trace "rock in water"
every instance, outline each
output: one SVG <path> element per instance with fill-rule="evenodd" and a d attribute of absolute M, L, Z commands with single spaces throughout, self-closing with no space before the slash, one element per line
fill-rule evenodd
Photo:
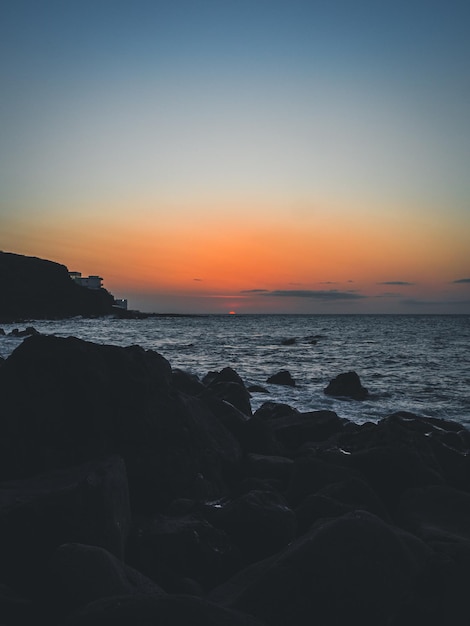
<path fill-rule="evenodd" d="M 271 384 L 290 386 L 294 387 L 296 384 L 289 371 L 285 370 L 282 370 L 267 379 L 267 382 Z"/>
<path fill-rule="evenodd" d="M 341 397 L 348 397 L 357 400 L 364 400 L 368 395 L 368 390 L 362 386 L 360 379 L 357 373 L 353 371 L 339 374 L 335 379 L 331 380 L 327 387 L 323 390 L 326 395 Z"/>

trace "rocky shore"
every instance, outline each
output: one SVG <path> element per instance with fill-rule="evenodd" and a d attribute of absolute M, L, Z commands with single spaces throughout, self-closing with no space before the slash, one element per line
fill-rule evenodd
<path fill-rule="evenodd" d="M 470 433 L 457 423 L 399 412 L 361 427 L 328 410 L 302 413 L 284 404 L 265 403 L 253 414 L 245 382 L 229 367 L 200 379 L 172 367 L 160 354 L 134 346 L 126 348 L 32 334 L 0 366 L 0 621 L 2 625 L 125 626 L 335 626 L 345 623 L 375 626 L 458 625 L 468 623 L 467 589 L 470 578 Z M 333 381 L 327 393 L 350 387 L 353 376 Z M 358 399 L 367 392 L 359 383 Z"/>

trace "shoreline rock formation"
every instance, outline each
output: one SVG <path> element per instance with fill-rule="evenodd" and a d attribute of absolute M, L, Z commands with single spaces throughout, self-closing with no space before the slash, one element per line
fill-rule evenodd
<path fill-rule="evenodd" d="M 286 405 L 267 402 L 253 413 L 245 383 L 231 367 L 207 375 L 204 380 L 175 369 L 158 353 L 135 346 L 124 348 L 33 333 L 0 366 L 0 622 L 7 624 L 49 623 L 53 626 L 180 624 L 219 626 L 333 626 L 345 622 L 374 626 L 453 625 L 465 624 L 467 583 L 470 575 L 470 432 L 455 422 L 396 412 L 377 423 L 355 424 L 330 411 L 300 412 Z"/>

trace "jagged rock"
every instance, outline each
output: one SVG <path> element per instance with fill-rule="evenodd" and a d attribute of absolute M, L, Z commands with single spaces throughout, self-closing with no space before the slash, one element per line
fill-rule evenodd
<path fill-rule="evenodd" d="M 187 625 L 194 626 L 267 626 L 248 615 L 218 606 L 206 600 L 192 596 L 175 594 L 159 598 L 154 598 L 147 596 L 116 596 L 112 598 L 105 598 L 91 603 L 66 620 L 61 626 L 147 626 L 154 625 L 177 626 Z"/>
<path fill-rule="evenodd" d="M 279 553 L 244 570 L 209 594 L 209 599 L 224 606 L 246 612 L 272 626 L 305 626 L 317 623 L 323 626 L 336 626 L 342 623 L 363 624 L 367 626 L 385 626 L 412 592 L 415 579 L 423 569 L 431 552 L 422 542 L 392 527 L 373 515 L 362 511 L 357 511 L 332 520 L 321 520 L 306 534 Z"/>
<path fill-rule="evenodd" d="M 100 462 L 93 462 L 80 466 L 56 471 L 26 479 L 7 482 L 0 485 L 0 578 L 18 585 L 22 588 L 34 587 L 39 570 L 57 547 L 65 542 L 79 542 L 104 547 L 119 558 L 123 558 L 125 546 L 130 527 L 129 495 L 125 468 L 121 458 L 113 457 Z"/>
<path fill-rule="evenodd" d="M 39 334 L 39 333 L 35 328 L 30 326 L 25 329 L 21 331 L 17 329 L 13 329 L 10 334 L 10 336 L 17 337 L 25 337 Z"/>
<path fill-rule="evenodd" d="M 240 552 L 225 532 L 212 526 L 209 522 L 194 513 L 179 517 L 160 515 L 151 519 L 140 517 L 135 521 L 133 531 L 129 540 L 128 560 L 134 567 L 156 581 L 170 593 L 183 593 L 188 580 L 194 581 L 204 592 L 233 575 L 241 565 Z"/>
<path fill-rule="evenodd" d="M 282 370 L 277 373 L 271 376 L 267 379 L 267 383 L 281 385 L 294 387 L 296 384 L 290 373 L 286 370 Z"/>
<path fill-rule="evenodd" d="M 327 387 L 323 390 L 326 395 L 341 397 L 347 397 L 358 400 L 364 400 L 368 395 L 368 390 L 362 386 L 360 379 L 356 372 L 346 372 L 338 375 L 335 379 L 331 380 Z"/>
<path fill-rule="evenodd" d="M 210 372 L 204 377 L 203 382 L 205 385 L 210 386 L 215 385 L 219 383 L 235 383 L 243 387 L 245 387 L 244 381 L 234 369 L 230 367 L 225 367 L 219 372 Z"/>

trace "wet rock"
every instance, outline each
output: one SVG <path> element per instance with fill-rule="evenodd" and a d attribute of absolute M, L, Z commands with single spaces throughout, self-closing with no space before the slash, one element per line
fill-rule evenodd
<path fill-rule="evenodd" d="M 2 328 L 0 328 L 0 336 L 5 336 L 5 334 L 6 334 L 4 329 Z"/>
<path fill-rule="evenodd" d="M 352 371 L 350 372 L 339 374 L 335 379 L 331 380 L 327 387 L 323 390 L 326 395 L 340 397 L 346 397 L 358 400 L 364 400 L 368 395 L 368 390 L 362 386 L 361 382 L 357 373 Z"/>
<path fill-rule="evenodd" d="M 30 478 L 0 484 L 0 550 L 2 557 L 0 564 L 0 579 L 7 580 L 24 589 L 35 586 L 39 570 L 58 546 L 68 542 L 79 542 L 103 547 L 119 558 L 123 558 L 125 546 L 130 527 L 129 495 L 125 468 L 121 458 L 113 457 L 107 460 L 49 473 Z"/>
<path fill-rule="evenodd" d="M 285 370 L 282 370 L 277 373 L 269 377 L 266 382 L 272 384 L 288 386 L 294 387 L 296 384 L 289 371 Z"/>
<path fill-rule="evenodd" d="M 357 511 L 333 520 L 322 520 L 306 534 L 277 555 L 253 565 L 211 592 L 208 598 L 225 606 L 247 612 L 273 626 L 307 626 L 315 622 L 324 626 L 336 626 L 342 623 L 358 623 L 370 626 L 386 626 L 412 591 L 416 578 L 425 566 L 430 550 L 413 537 L 408 541 L 405 533 L 398 532 L 375 516 L 362 511 Z M 416 546 L 416 542 L 420 543 L 420 550 Z"/>
<path fill-rule="evenodd" d="M 210 372 L 204 377 L 203 382 L 216 397 L 230 403 L 246 415 L 251 416 L 252 412 L 250 401 L 250 395 L 243 381 L 236 371 L 229 367 L 225 367 L 219 372 Z"/>
<path fill-rule="evenodd" d="M 258 418 L 267 421 L 273 420 L 277 418 L 292 416 L 296 417 L 300 413 L 297 409 L 293 408 L 286 404 L 268 401 L 262 404 L 257 410 L 254 415 Z"/>
<path fill-rule="evenodd" d="M 15 337 L 25 337 L 34 335 L 38 335 L 39 333 L 35 328 L 30 326 L 23 330 L 13 329 L 10 334 L 10 336 Z"/>
<path fill-rule="evenodd" d="M 203 378 L 203 383 L 208 386 L 214 385 L 220 383 L 235 383 L 244 387 L 245 387 L 244 381 L 234 369 L 230 367 L 224 367 L 221 371 L 217 372 L 210 372 Z"/>
<path fill-rule="evenodd" d="M 248 387 L 248 391 L 251 393 L 269 393 L 267 389 L 259 385 L 253 384 L 255 385 L 251 385 Z"/>

